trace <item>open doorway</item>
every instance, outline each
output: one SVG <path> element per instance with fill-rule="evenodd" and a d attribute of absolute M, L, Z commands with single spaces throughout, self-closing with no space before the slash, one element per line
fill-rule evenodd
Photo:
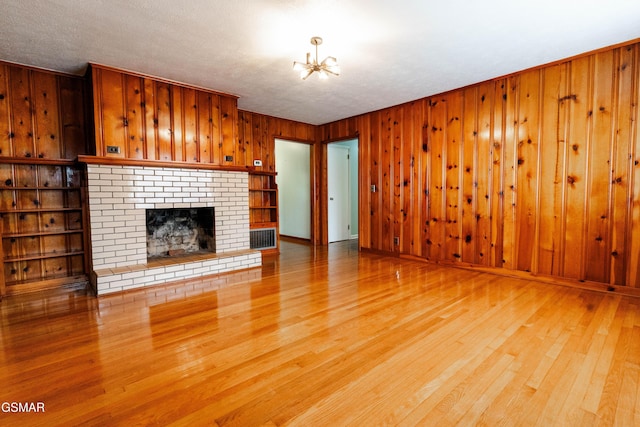
<path fill-rule="evenodd" d="M 327 178 L 328 200 L 328 243 L 358 238 L 358 139 L 352 139 L 343 141 L 330 143 L 327 147 Z"/>
<path fill-rule="evenodd" d="M 307 240 L 311 240 L 311 190 L 310 186 L 311 168 L 311 146 L 306 143 L 275 139 L 275 155 L 279 202 L 279 231 L 281 236 L 290 237 Z"/>

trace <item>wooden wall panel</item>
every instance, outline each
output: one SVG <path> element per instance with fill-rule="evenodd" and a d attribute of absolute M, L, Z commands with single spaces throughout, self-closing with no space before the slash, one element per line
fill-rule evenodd
<path fill-rule="evenodd" d="M 144 130 L 143 159 L 158 159 L 158 132 L 156 116 L 156 87 L 155 82 L 150 79 L 143 79 L 144 95 L 144 100 L 140 103 L 144 110 Z M 103 143 L 98 138 L 98 133 L 99 129 L 98 122 L 101 114 L 96 105 L 100 97 L 94 93 L 94 106 L 96 126 L 96 154 L 102 156 L 106 154 L 102 148 Z M 97 83 L 94 79 L 94 92 Z"/>
<path fill-rule="evenodd" d="M 483 233 L 477 228 L 480 220 L 478 192 L 481 191 L 480 182 L 485 175 L 478 170 L 476 162 L 480 163 L 481 155 L 478 143 L 478 117 L 480 113 L 476 108 L 479 87 L 471 87 L 463 91 L 463 109 L 461 115 L 464 119 L 462 126 L 462 143 L 460 149 L 461 156 L 460 170 L 462 181 L 460 186 L 461 196 L 460 212 L 462 217 L 460 242 L 461 248 L 461 257 L 472 263 L 479 263 L 476 254 L 476 242 Z"/>
<path fill-rule="evenodd" d="M 0 157 L 9 158 L 56 160 L 73 160 L 79 154 L 87 154 L 87 142 L 85 120 L 85 89 L 83 79 L 0 62 Z"/>
<path fill-rule="evenodd" d="M 145 117 L 144 114 L 144 91 L 143 82 L 141 78 L 133 76 L 125 76 L 126 106 L 126 140 L 127 140 L 125 157 L 131 159 L 145 159 L 144 132 Z"/>
<path fill-rule="evenodd" d="M 616 287 L 637 287 L 640 274 L 640 137 L 638 132 L 640 92 L 639 44 L 631 44 L 594 53 L 439 95 L 324 125 L 319 127 L 320 140 L 324 142 L 360 135 L 361 202 L 360 222 L 367 225 L 360 230 L 361 247 L 419 257 L 438 262 L 457 262 L 589 282 Z M 373 183 L 380 190 L 375 194 L 368 190 Z M 400 237 L 399 245 L 393 246 L 393 237 Z"/>
<path fill-rule="evenodd" d="M 213 162 L 213 145 L 212 124 L 213 120 L 212 118 L 211 103 L 212 95 L 202 92 L 197 92 L 197 99 L 198 110 L 197 123 L 197 131 L 198 161 L 205 163 L 209 163 Z"/>
<path fill-rule="evenodd" d="M 262 160 L 262 166 L 256 167 L 257 171 L 275 172 L 275 138 L 304 142 L 311 144 L 315 143 L 315 126 L 293 121 L 235 109 L 235 117 L 231 117 L 231 113 L 234 109 L 230 103 L 222 113 L 228 115 L 227 119 L 232 118 L 237 124 L 236 128 L 223 131 L 234 135 L 236 143 L 229 148 L 236 158 L 240 159 L 248 165 L 253 166 L 253 160 Z"/>
<path fill-rule="evenodd" d="M 109 70 L 96 70 L 94 77 L 95 82 L 94 91 L 96 98 L 94 105 L 94 111 L 96 130 L 96 154 L 102 156 L 107 155 L 107 145 L 112 146 L 121 147 L 121 152 L 117 154 L 110 154 L 115 157 L 126 157 L 125 145 L 126 137 L 125 133 L 126 116 L 125 112 L 124 95 L 125 91 L 124 84 L 124 75 L 118 72 Z"/>
<path fill-rule="evenodd" d="M 472 100 L 468 100 L 463 115 L 465 125 L 470 115 L 474 120 L 476 125 L 468 127 L 469 131 L 473 130 L 473 134 L 468 134 L 464 142 L 467 156 L 464 173 L 474 178 L 471 183 L 473 190 L 467 193 L 472 197 L 471 204 L 463 197 L 463 204 L 472 208 L 468 213 L 466 222 L 472 225 L 467 229 L 468 233 L 463 233 L 463 242 L 474 249 L 462 259 L 474 264 L 489 265 L 491 259 L 492 219 L 491 208 L 494 196 L 492 190 L 492 176 L 494 169 L 492 161 L 492 111 L 494 99 L 494 86 L 491 82 L 479 86 Z M 473 169 L 469 172 L 465 169 L 469 166 Z M 477 113 L 473 108 L 477 104 Z M 471 154 L 474 158 L 468 158 Z"/>
<path fill-rule="evenodd" d="M 566 152 L 565 127 L 568 100 L 567 87 L 567 64 L 560 64 L 543 70 L 541 75 L 543 86 L 542 101 L 544 108 L 540 120 L 540 178 L 539 213 L 537 217 L 539 230 L 538 235 L 537 272 L 549 275 L 559 276 L 561 272 L 561 264 L 560 255 L 563 251 L 561 237 L 564 233 L 562 220 L 563 216 L 563 196 Z"/>
<path fill-rule="evenodd" d="M 461 253 L 460 228 L 462 221 L 461 188 L 462 184 L 460 174 L 462 169 L 461 160 L 463 152 L 462 135 L 462 123 L 463 92 L 455 92 L 448 96 L 446 119 L 445 143 L 443 164 L 445 169 L 444 193 L 445 197 L 445 214 L 444 259 L 451 261 L 460 261 L 462 257 Z M 473 123 L 473 116 L 469 121 Z"/>
<path fill-rule="evenodd" d="M 11 92 L 10 98 L 11 110 L 11 130 L 9 135 L 13 149 L 12 151 L 14 156 L 19 157 L 33 158 L 35 149 L 33 138 L 34 130 L 34 121 L 32 115 L 32 110 L 33 100 L 31 92 L 30 70 L 23 68 L 15 67 L 11 67 L 9 71 Z"/>
<path fill-rule="evenodd" d="M 633 198 L 631 174 L 633 169 L 632 161 L 634 153 L 632 137 L 634 102 L 634 77 L 632 73 L 635 59 L 635 49 L 631 46 L 615 52 L 617 56 L 614 70 L 618 84 L 618 90 L 614 95 L 617 99 L 613 120 L 614 130 L 612 168 L 612 193 L 611 238 L 611 268 L 609 282 L 614 285 L 625 285 L 629 259 L 629 246 L 630 240 L 627 233 L 628 217 L 631 213 L 629 202 Z"/>
<path fill-rule="evenodd" d="M 191 116 L 194 120 L 198 112 L 183 104 L 183 96 L 185 89 L 174 85 L 170 87 L 170 96 L 171 100 L 170 105 L 171 117 L 170 134 L 172 142 L 172 147 L 170 160 L 181 162 L 185 161 L 185 145 L 183 128 L 186 116 Z M 187 107 L 191 111 L 184 111 Z"/>
<path fill-rule="evenodd" d="M 146 160 L 227 166 L 251 166 L 240 152 L 236 153 L 238 140 L 238 120 L 237 101 L 235 97 L 135 73 L 126 72 L 97 65 L 91 65 L 95 126 L 96 156 L 121 158 L 130 160 Z M 120 148 L 120 153 L 107 153 L 107 145 Z"/>
<path fill-rule="evenodd" d="M 236 152 L 238 135 L 238 119 L 237 100 L 236 98 L 220 97 L 221 139 L 222 137 L 222 164 L 227 165 L 235 165 L 238 159 L 244 160 L 243 156 L 236 156 Z M 275 152 L 275 145 L 273 145 L 271 153 Z M 245 165 L 248 166 L 252 166 L 252 163 Z M 225 160 L 230 157 L 232 160 Z"/>
<path fill-rule="evenodd" d="M 446 98 L 442 97 L 433 101 L 431 107 L 430 125 L 431 129 L 430 141 L 431 167 L 429 171 L 430 175 L 429 202 L 429 209 L 431 213 L 429 232 L 430 257 L 434 260 L 443 260 L 447 259 L 444 251 L 445 235 L 446 209 L 446 194 L 445 190 L 446 182 L 445 176 L 446 172 L 446 125 Z"/>
<path fill-rule="evenodd" d="M 612 180 L 611 171 L 613 130 L 612 126 L 613 96 L 613 50 L 595 54 L 594 63 L 593 96 L 591 102 L 589 113 L 591 128 L 589 139 L 589 158 L 587 190 L 587 218 L 585 279 L 601 282 L 608 282 L 608 274 L 610 270 L 609 256 L 610 240 L 609 234 L 611 209 L 610 201 L 612 186 Z"/>
<path fill-rule="evenodd" d="M 171 103 L 171 92 L 172 88 L 168 83 L 158 82 L 155 85 L 155 123 L 157 134 L 157 158 L 150 160 L 173 161 L 173 144 L 172 125 L 173 111 Z"/>
<path fill-rule="evenodd" d="M 392 130 L 393 122 L 390 109 L 384 111 L 380 118 L 381 120 L 380 127 L 382 144 L 381 145 L 381 158 L 380 163 L 381 179 L 379 183 L 381 190 L 382 201 L 381 210 L 382 217 L 381 230 L 381 250 L 391 252 L 394 250 L 393 241 L 393 230 L 394 214 L 396 207 L 393 190 L 395 165 L 393 165 L 393 151 Z"/>
<path fill-rule="evenodd" d="M 11 132 L 10 100 L 9 81 L 10 83 L 9 75 L 10 67 L 1 63 L 0 64 L 0 156 L 13 156 L 13 149 L 10 136 Z"/>
<path fill-rule="evenodd" d="M 58 104 L 59 104 L 57 83 L 58 79 L 54 74 L 43 74 L 42 78 L 37 79 L 33 79 L 33 94 L 35 122 L 35 156 L 39 158 L 46 158 L 57 159 L 62 157 L 60 138 L 60 121 Z"/>
<path fill-rule="evenodd" d="M 505 187 L 505 146 L 504 142 L 507 134 L 506 114 L 507 98 L 507 87 L 505 79 L 495 82 L 494 91 L 494 101 L 492 107 L 493 114 L 491 118 L 493 127 L 491 131 L 492 191 L 490 196 L 491 200 L 491 258 L 485 265 L 496 267 L 502 267 L 504 258 L 504 212 L 506 188 Z"/>
<path fill-rule="evenodd" d="M 381 153 L 381 124 L 380 113 L 376 112 L 371 114 L 371 155 L 369 164 L 371 177 L 371 185 L 375 186 L 375 191 L 371 196 L 371 202 L 370 209 L 363 213 L 365 215 L 360 215 L 361 221 L 370 221 L 370 227 L 371 231 L 370 238 L 370 249 L 382 249 L 382 207 L 383 203 L 382 192 L 382 173 L 383 167 Z M 361 211 L 365 207 L 360 207 Z"/>
<path fill-rule="evenodd" d="M 631 105 L 631 122 L 629 131 L 630 137 L 630 167 L 631 169 L 629 187 L 628 220 L 626 231 L 627 246 L 629 247 L 626 279 L 625 285 L 640 288 L 640 239 L 637 237 L 640 232 L 640 129 L 638 129 L 638 123 L 640 120 L 640 109 L 638 101 L 640 98 L 640 73 L 636 70 L 640 69 L 640 45 L 636 45 L 627 49 L 633 51 L 633 60 L 625 64 L 630 69 L 629 73 L 632 74 L 631 95 L 635 101 Z M 619 126 L 625 126 L 621 122 Z"/>

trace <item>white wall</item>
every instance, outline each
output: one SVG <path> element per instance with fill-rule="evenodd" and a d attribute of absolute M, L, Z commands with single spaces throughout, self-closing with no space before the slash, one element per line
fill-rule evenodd
<path fill-rule="evenodd" d="M 310 191 L 310 145 L 303 143 L 275 139 L 275 154 L 278 190 L 279 196 L 279 231 L 281 235 L 307 239 L 311 239 L 311 215 L 310 208 L 311 204 Z"/>

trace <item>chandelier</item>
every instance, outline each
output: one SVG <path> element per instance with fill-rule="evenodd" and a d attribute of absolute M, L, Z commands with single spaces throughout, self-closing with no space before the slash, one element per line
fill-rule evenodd
<path fill-rule="evenodd" d="M 322 44 L 323 41 L 321 37 L 311 37 L 311 44 L 315 46 L 315 58 L 311 62 L 311 54 L 307 52 L 306 63 L 302 63 L 294 60 L 293 69 L 300 72 L 300 77 L 305 80 L 314 72 L 319 72 L 319 78 L 324 79 L 328 78 L 329 73 L 338 77 L 340 70 L 335 57 L 329 56 L 319 63 L 318 60 L 318 46 Z"/>

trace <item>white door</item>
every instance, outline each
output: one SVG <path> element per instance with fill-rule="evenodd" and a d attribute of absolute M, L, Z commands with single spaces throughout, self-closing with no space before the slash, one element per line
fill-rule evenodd
<path fill-rule="evenodd" d="M 350 217 L 349 194 L 349 148 L 341 146 L 336 146 L 328 144 L 328 162 L 327 166 L 328 182 L 328 234 L 329 242 L 334 242 L 350 239 L 350 228 L 349 223 Z"/>

